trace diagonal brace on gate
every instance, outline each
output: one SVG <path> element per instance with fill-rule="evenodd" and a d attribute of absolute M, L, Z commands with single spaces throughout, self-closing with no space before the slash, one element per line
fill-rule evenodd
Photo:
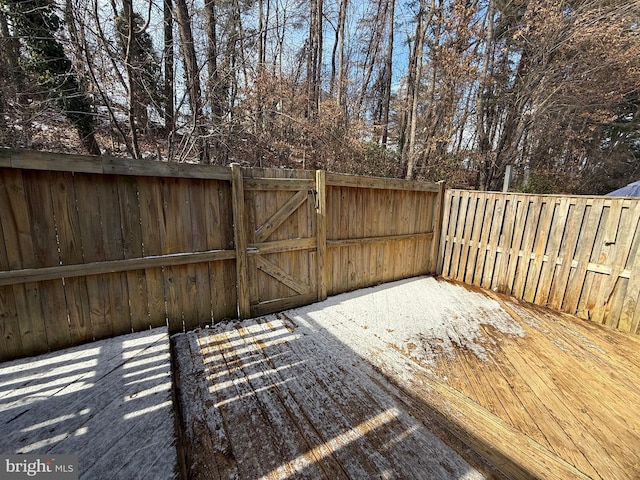
<path fill-rule="evenodd" d="M 262 243 L 283 223 L 306 201 L 308 193 L 305 189 L 305 191 L 300 191 L 295 194 L 277 211 L 263 224 L 255 231 L 255 243 Z"/>
<path fill-rule="evenodd" d="M 273 263 L 257 255 L 255 258 L 257 268 L 264 272 L 295 291 L 299 294 L 308 293 L 311 289 L 311 287 L 300 281 Z"/>

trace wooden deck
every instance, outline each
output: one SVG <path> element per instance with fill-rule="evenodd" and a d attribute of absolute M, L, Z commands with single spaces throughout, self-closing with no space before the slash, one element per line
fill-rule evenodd
<path fill-rule="evenodd" d="M 166 328 L 158 328 L 25 359 L 0 364 L 0 450 L 4 454 L 70 454 L 78 456 L 79 477 L 89 479 L 172 479 L 178 477 L 178 470 L 174 424 L 169 338 Z"/>
<path fill-rule="evenodd" d="M 568 316 L 432 278 L 417 278 L 332 297 L 325 302 L 281 313 L 175 336 L 176 374 L 186 464 L 192 478 L 416 478 L 425 479 L 522 478 L 568 479 L 573 478 L 640 479 L 640 418 L 635 411 L 640 401 L 640 339 Z"/>

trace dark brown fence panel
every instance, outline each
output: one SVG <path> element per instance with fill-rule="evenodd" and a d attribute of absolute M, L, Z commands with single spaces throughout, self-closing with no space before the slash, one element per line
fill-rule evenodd
<path fill-rule="evenodd" d="M 628 332 L 639 333 L 640 310 L 637 306 L 640 294 L 640 199 L 606 197 L 583 197 L 506 194 L 452 190 L 447 192 L 439 270 L 443 276 L 485 288 L 503 292 L 526 301 L 550 307 Z"/>
<path fill-rule="evenodd" d="M 45 169 L 45 160 L 36 154 L 35 169 L 1 168 L 0 173 L 0 335 L 0 359 L 39 353 L 102 338 L 170 323 L 171 331 L 236 316 L 235 274 L 229 180 L 187 178 L 184 168 L 177 177 L 96 174 L 81 172 L 56 171 L 55 159 L 49 162 L 50 171 Z M 29 152 L 14 154 L 27 168 Z M 73 168 L 83 169 L 81 158 L 74 158 Z"/>

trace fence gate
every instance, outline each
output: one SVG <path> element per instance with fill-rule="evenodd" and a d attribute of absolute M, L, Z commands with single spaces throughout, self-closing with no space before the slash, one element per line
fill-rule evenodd
<path fill-rule="evenodd" d="M 318 297 L 317 220 L 318 193 L 314 179 L 268 178 L 243 178 L 236 167 L 234 174 L 234 194 L 243 200 L 234 202 L 236 223 L 245 227 L 236 229 L 236 240 L 239 293 L 239 313 L 241 317 L 262 315 L 301 305 L 312 303 Z"/>

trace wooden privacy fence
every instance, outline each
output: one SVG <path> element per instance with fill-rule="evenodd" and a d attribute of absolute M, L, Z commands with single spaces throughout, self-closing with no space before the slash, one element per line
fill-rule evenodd
<path fill-rule="evenodd" d="M 172 332 L 228 318 L 254 316 L 313 302 L 332 294 L 406 277 L 435 272 L 445 185 L 304 171 L 251 169 L 56 154 L 0 149 L 0 360 L 31 355 L 97 339 L 168 324 Z"/>
<path fill-rule="evenodd" d="M 543 305 L 628 332 L 639 333 L 640 310 L 637 306 L 640 293 L 640 200 L 614 197 L 582 197 L 510 194 L 449 190 L 446 195 L 443 229 L 438 270 L 443 276 L 481 287 L 505 293 L 532 303 Z"/>

